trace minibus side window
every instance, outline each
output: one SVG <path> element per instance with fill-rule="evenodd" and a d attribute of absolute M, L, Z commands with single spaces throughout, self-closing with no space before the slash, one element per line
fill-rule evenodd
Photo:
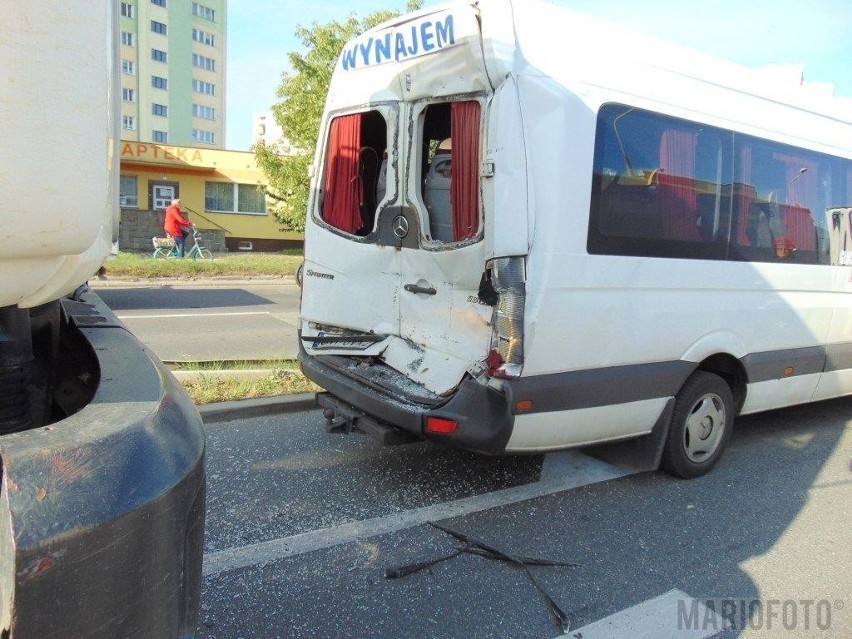
<path fill-rule="evenodd" d="M 429 233 L 432 239 L 444 243 L 458 242 L 476 237 L 480 230 L 479 179 L 479 160 L 481 107 L 477 101 L 461 101 L 428 105 L 422 117 L 421 160 L 421 198 L 426 207 L 429 219 Z"/>
<path fill-rule="evenodd" d="M 713 128 L 620 105 L 608 105 L 601 108 L 597 130 L 588 247 L 591 253 L 668 257 L 687 257 L 709 259 L 725 259 L 729 194 L 725 193 L 723 185 L 730 170 L 727 161 L 730 136 Z"/>
<path fill-rule="evenodd" d="M 618 104 L 607 104 L 600 109 L 597 123 L 587 250 L 593 254 L 603 254 L 804 264 L 852 263 L 852 240 L 846 250 L 844 211 L 852 205 L 852 161 Z"/>
<path fill-rule="evenodd" d="M 736 139 L 736 180 L 734 184 L 732 250 L 732 258 L 752 261 L 771 262 L 781 261 L 810 264 L 828 261 L 827 251 L 818 249 L 826 244 L 824 237 L 825 221 L 818 218 L 825 215 L 826 201 L 830 195 L 825 188 L 830 182 L 830 165 L 815 154 L 769 141 L 738 135 Z"/>
<path fill-rule="evenodd" d="M 338 116 L 330 120 L 320 203 L 320 218 L 334 228 L 358 236 L 366 236 L 373 230 L 376 210 L 383 192 L 384 183 L 382 171 L 386 171 L 386 165 L 383 161 L 387 152 L 387 124 L 381 113 L 374 111 Z"/>
<path fill-rule="evenodd" d="M 852 161 L 833 158 L 831 178 L 827 188 L 830 194 L 827 201 L 825 237 L 821 237 L 821 246 L 828 255 L 829 264 L 852 267 Z"/>

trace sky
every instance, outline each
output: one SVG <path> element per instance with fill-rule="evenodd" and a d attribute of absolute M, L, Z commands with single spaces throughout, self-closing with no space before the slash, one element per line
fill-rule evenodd
<path fill-rule="evenodd" d="M 834 94 L 852 99 L 852 4 L 847 0 L 640 0 L 552 0 L 557 4 L 722 58 L 751 67 L 775 64 L 803 64 L 805 82 L 833 85 Z M 226 148 L 246 151 L 251 144 L 252 114 L 269 110 L 277 100 L 275 93 L 288 64 L 287 53 L 303 48 L 295 36 L 297 27 L 343 19 L 352 14 L 363 17 L 380 10 L 406 11 L 406 0 L 314 0 L 309 2 L 290 0 L 228 0 L 227 49 Z M 438 0 L 424 0 L 425 7 L 441 4 Z"/>

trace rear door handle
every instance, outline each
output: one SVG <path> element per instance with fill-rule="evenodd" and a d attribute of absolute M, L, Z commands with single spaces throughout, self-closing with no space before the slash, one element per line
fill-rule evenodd
<path fill-rule="evenodd" d="M 434 295 L 437 293 L 436 289 L 430 286 L 428 287 L 421 286 L 417 284 L 407 284 L 403 287 L 406 291 L 414 293 L 420 293 L 428 295 Z"/>

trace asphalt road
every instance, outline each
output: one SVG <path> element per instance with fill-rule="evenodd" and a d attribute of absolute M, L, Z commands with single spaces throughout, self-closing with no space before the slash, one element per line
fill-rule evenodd
<path fill-rule="evenodd" d="M 93 281 L 91 286 L 127 327 L 163 361 L 173 362 L 236 360 L 240 361 L 294 358 L 297 352 L 297 331 L 299 299 L 299 290 L 292 279 L 242 280 L 217 280 L 146 282 L 141 283 L 121 280 Z"/>
<path fill-rule="evenodd" d="M 459 545 L 426 522 L 436 521 L 511 553 L 576 563 L 577 567 L 531 567 L 541 587 L 570 620 L 573 639 L 662 639 L 852 637 L 852 397 L 740 419 L 728 450 L 714 473 L 692 481 L 677 480 L 660 473 L 638 473 L 577 451 L 522 457 L 483 457 L 427 443 L 385 449 L 363 436 L 326 435 L 319 410 L 208 425 L 208 500 L 201 639 L 322 637 L 553 638 L 563 633 L 542 596 L 519 568 L 466 553 L 399 580 L 385 580 L 384 569 L 444 557 Z M 299 289 L 289 281 L 266 282 L 174 282 L 153 288 L 114 281 L 95 288 L 135 334 L 164 360 L 263 359 L 294 354 Z"/>
<path fill-rule="evenodd" d="M 578 563 L 577 567 L 532 567 L 542 588 L 571 619 L 574 639 L 732 637 L 852 637 L 852 398 L 741 418 L 721 464 L 710 475 L 687 482 L 659 473 L 633 473 L 580 452 L 505 458 L 485 457 L 424 443 L 384 449 L 366 437 L 325 434 L 318 411 L 208 425 L 208 507 L 201 638 L 404 637 L 549 639 L 563 634 L 541 595 L 516 566 L 465 554 L 399 580 L 384 579 L 384 569 L 446 556 L 459 544 L 424 522 L 437 521 L 510 553 Z M 732 619 L 732 629 L 722 630 L 723 612 Z"/>

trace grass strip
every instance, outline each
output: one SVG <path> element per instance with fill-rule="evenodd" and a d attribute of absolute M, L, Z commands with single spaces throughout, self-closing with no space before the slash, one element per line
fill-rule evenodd
<path fill-rule="evenodd" d="M 276 253 L 217 254 L 212 260 L 163 258 L 155 259 L 149 254 L 121 251 L 106 261 L 105 265 L 107 277 L 111 276 L 145 278 L 208 276 L 250 277 L 255 276 L 293 276 L 303 259 L 302 250 L 291 249 Z"/>
<path fill-rule="evenodd" d="M 321 388 L 306 378 L 298 368 L 296 361 L 289 361 L 258 376 L 247 379 L 217 374 L 219 372 L 235 371 L 241 369 L 213 369 L 199 370 L 199 374 L 182 383 L 195 404 L 199 405 L 212 403 L 313 392 L 319 392 Z"/>

